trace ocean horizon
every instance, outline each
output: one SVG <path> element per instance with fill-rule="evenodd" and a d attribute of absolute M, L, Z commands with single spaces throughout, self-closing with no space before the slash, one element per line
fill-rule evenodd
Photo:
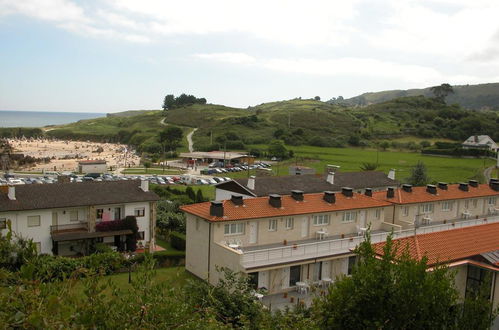
<path fill-rule="evenodd" d="M 92 119 L 106 116 L 106 113 L 75 112 L 61 112 L 39 111 L 22 111 L 0 110 L 0 127 L 42 127 L 52 125 L 58 125 L 72 123 L 84 119 Z"/>

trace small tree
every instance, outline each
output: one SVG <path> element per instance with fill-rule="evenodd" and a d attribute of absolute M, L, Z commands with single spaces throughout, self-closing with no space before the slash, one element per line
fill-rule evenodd
<path fill-rule="evenodd" d="M 321 100 L 320 96 L 316 96 L 315 95 L 314 100 L 319 101 Z"/>
<path fill-rule="evenodd" d="M 148 172 L 148 170 L 151 166 L 151 162 L 149 161 L 145 161 L 143 165 L 144 165 L 145 171 L 147 174 Z"/>
<path fill-rule="evenodd" d="M 163 155 L 163 173 L 165 167 L 166 159 L 165 154 L 167 149 L 171 152 L 175 151 L 183 137 L 183 131 L 178 127 L 173 126 L 169 126 L 164 130 L 159 133 L 159 140 L 162 147 Z"/>
<path fill-rule="evenodd" d="M 377 169 L 378 168 L 378 164 L 374 163 L 364 162 L 360 167 L 361 170 L 364 171 L 373 171 Z"/>
<path fill-rule="evenodd" d="M 186 194 L 194 203 L 196 200 L 196 195 L 193 189 L 191 188 L 193 187 L 188 186 L 186 189 Z"/>
<path fill-rule="evenodd" d="M 204 202 L 204 197 L 201 189 L 198 189 L 196 195 L 196 202 Z"/>
<path fill-rule="evenodd" d="M 270 157 L 274 157 L 282 159 L 285 159 L 289 157 L 289 153 L 285 146 L 283 141 L 281 140 L 274 140 L 269 144 L 268 149 L 268 153 Z"/>
<path fill-rule="evenodd" d="M 379 145 L 383 151 L 385 151 L 390 147 L 390 143 L 388 141 L 384 141 L 379 144 Z"/>
<path fill-rule="evenodd" d="M 445 103 L 445 99 L 449 94 L 454 93 L 454 91 L 451 85 L 447 83 L 444 83 L 439 86 L 434 86 L 430 88 L 430 90 L 434 95 L 435 99 L 443 103 Z"/>
<path fill-rule="evenodd" d="M 427 174 L 427 169 L 425 165 L 422 161 L 418 161 L 418 162 L 411 170 L 411 174 L 409 178 L 407 179 L 408 183 L 409 183 L 415 186 L 423 186 L 427 184 L 430 180 Z"/>

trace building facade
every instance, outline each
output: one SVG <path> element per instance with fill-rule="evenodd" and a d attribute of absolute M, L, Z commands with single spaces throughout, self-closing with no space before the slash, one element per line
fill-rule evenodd
<path fill-rule="evenodd" d="M 2 186 L 0 193 L 0 229 L 4 235 L 7 231 L 8 223 L 15 233 L 23 237 L 32 239 L 40 253 L 59 255 L 86 255 L 94 243 L 104 243 L 115 247 L 119 250 L 124 249 L 128 237 L 133 232 L 129 229 L 113 229 L 113 222 L 121 220 L 129 216 L 134 216 L 137 220 L 139 240 L 137 246 L 154 249 L 156 213 L 156 201 L 160 198 L 154 193 L 148 190 L 148 181 L 138 181 L 131 181 L 68 183 L 59 183 L 40 185 Z"/>
<path fill-rule="evenodd" d="M 107 172 L 107 162 L 104 160 L 86 160 L 84 161 L 79 161 L 78 164 L 78 173 L 84 174 L 91 173 L 98 173 L 102 174 Z"/>

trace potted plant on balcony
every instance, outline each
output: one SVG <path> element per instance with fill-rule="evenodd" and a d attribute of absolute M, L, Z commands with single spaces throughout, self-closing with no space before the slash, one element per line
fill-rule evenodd
<path fill-rule="evenodd" d="M 341 236 L 342 239 L 345 238 L 345 234 L 342 233 Z"/>
<path fill-rule="evenodd" d="M 297 244 L 293 244 L 293 249 L 297 249 Z"/>
<path fill-rule="evenodd" d="M 287 241 L 285 238 L 283 241 L 283 245 L 287 245 Z"/>

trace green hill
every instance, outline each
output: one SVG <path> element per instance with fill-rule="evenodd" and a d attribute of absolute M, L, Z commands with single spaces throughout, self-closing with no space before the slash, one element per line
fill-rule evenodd
<path fill-rule="evenodd" d="M 458 104 L 462 107 L 475 110 L 499 110 L 499 83 L 490 83 L 486 84 L 453 86 L 454 94 L 449 95 L 446 99 L 448 104 Z M 328 101 L 331 103 L 340 103 L 351 106 L 363 106 L 385 102 L 397 98 L 402 97 L 422 95 L 428 97 L 433 96 L 429 87 L 422 89 L 396 90 L 392 90 L 377 92 L 366 93 L 347 99 L 340 101 L 336 100 Z"/>

